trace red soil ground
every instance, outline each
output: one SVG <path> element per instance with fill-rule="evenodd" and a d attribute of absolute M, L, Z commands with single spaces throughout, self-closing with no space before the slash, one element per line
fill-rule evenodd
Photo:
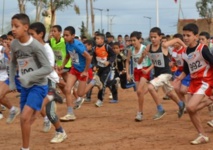
<path fill-rule="evenodd" d="M 187 114 L 186 114 L 179 120 L 177 116 L 177 106 L 171 101 L 163 101 L 163 105 L 167 113 L 162 119 L 156 121 L 152 120 L 153 115 L 156 113 L 155 104 L 150 95 L 148 93 L 145 97 L 144 112 L 144 120 L 141 122 L 135 122 L 134 120 L 137 110 L 136 92 L 135 94 L 132 89 L 124 90 L 119 88 L 119 103 L 113 104 L 108 103 L 108 93 L 105 97 L 104 106 L 100 108 L 96 108 L 94 104 L 96 100 L 96 90 L 92 96 L 93 100 L 91 103 L 85 103 L 80 109 L 75 111 L 77 117 L 76 121 L 70 122 L 63 122 L 62 124 L 68 136 L 68 139 L 62 143 L 58 144 L 50 144 L 50 140 L 54 135 L 54 129 L 53 127 L 49 133 L 42 133 L 43 118 L 40 115 L 32 127 L 30 148 L 33 150 L 54 150 L 58 149 L 62 150 L 213 150 L 212 143 L 194 146 L 189 143 L 192 140 L 197 137 L 197 134 Z M 0 121 L 0 150 L 19 150 L 22 142 L 21 137 L 21 132 L 19 122 L 19 115 L 12 124 L 6 124 L 6 118 L 8 115 L 8 110 L 3 112 L 5 118 Z M 213 137 L 213 129 L 207 126 L 206 122 L 213 118 L 209 116 L 207 108 L 201 111 L 203 125 L 211 140 Z M 62 116 L 66 114 L 66 104 L 58 105 L 58 115 Z M 14 98 L 17 93 L 8 95 L 12 103 L 18 106 L 19 100 L 18 98 Z M 161 90 L 159 95 L 163 97 Z"/>

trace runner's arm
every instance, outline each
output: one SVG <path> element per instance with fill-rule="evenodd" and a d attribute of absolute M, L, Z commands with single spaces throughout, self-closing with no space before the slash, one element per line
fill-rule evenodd
<path fill-rule="evenodd" d="M 207 61 L 212 65 L 213 65 L 213 56 L 210 52 L 210 51 L 207 46 L 204 46 L 202 52 L 203 58 Z"/>

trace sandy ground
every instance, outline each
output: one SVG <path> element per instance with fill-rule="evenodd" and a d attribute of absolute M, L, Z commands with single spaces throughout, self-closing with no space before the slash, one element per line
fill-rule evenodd
<path fill-rule="evenodd" d="M 75 111 L 77 118 L 74 122 L 63 122 L 62 124 L 68 136 L 68 139 L 62 143 L 58 144 L 51 144 L 49 142 L 54 135 L 54 129 L 53 127 L 49 133 L 42 133 L 43 118 L 40 115 L 32 127 L 30 149 L 32 150 L 54 150 L 58 149 L 69 150 L 145 150 L 213 150 L 212 142 L 205 144 L 195 146 L 188 143 L 196 137 L 198 136 L 192 124 L 189 119 L 188 114 L 186 114 L 179 120 L 177 116 L 177 111 L 178 107 L 171 100 L 163 101 L 163 105 L 167 113 L 162 119 L 155 121 L 151 119 L 156 112 L 154 101 L 148 93 L 145 97 L 144 114 L 144 119 L 141 123 L 133 121 L 137 111 L 137 106 L 136 93 L 133 92 L 133 89 L 126 89 L 128 90 L 119 89 L 119 103 L 113 104 L 108 103 L 108 90 L 105 97 L 104 106 L 100 108 L 96 108 L 94 104 L 96 100 L 96 90 L 92 96 L 93 99 L 91 103 L 85 103 L 80 109 Z M 19 115 L 12 124 L 6 124 L 6 118 L 8 115 L 8 110 L 3 112 L 5 118 L 0 121 L 0 150 L 19 150 L 22 142 L 21 137 L 21 132 L 19 122 Z M 207 126 L 206 122 L 211 119 L 206 108 L 201 113 L 203 125 L 211 140 L 213 138 L 213 129 Z M 58 115 L 62 116 L 66 114 L 66 104 L 58 104 Z M 13 103 L 18 107 L 19 99 L 14 97 L 18 93 L 8 95 L 12 103 Z M 159 94 L 162 98 L 163 96 L 161 90 Z"/>

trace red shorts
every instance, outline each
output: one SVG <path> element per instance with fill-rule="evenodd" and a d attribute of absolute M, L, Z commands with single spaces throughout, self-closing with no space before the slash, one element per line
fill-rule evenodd
<path fill-rule="evenodd" d="M 192 94 L 201 94 L 209 96 L 213 95 L 212 94 L 212 80 L 211 82 L 209 81 L 203 81 L 201 78 L 200 80 L 196 79 L 192 80 L 194 79 L 191 79 L 190 84 L 188 90 L 189 93 Z"/>
<path fill-rule="evenodd" d="M 145 70 L 149 68 L 150 67 L 144 67 L 141 69 L 139 69 L 135 68 L 134 71 L 134 80 L 136 81 L 140 81 L 141 76 L 142 77 L 148 80 L 150 80 L 150 71 L 146 74 L 143 73 L 142 70 L 143 69 Z"/>
<path fill-rule="evenodd" d="M 76 76 L 79 81 L 87 81 L 88 77 L 89 76 L 81 76 L 81 73 L 83 72 L 80 72 L 76 69 L 73 67 L 71 68 L 69 73 L 75 76 Z"/>
<path fill-rule="evenodd" d="M 88 79 L 91 80 L 93 79 L 93 71 L 91 67 L 88 71 Z"/>

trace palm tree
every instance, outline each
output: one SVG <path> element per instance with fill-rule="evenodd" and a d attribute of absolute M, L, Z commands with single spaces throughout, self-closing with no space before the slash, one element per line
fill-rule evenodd
<path fill-rule="evenodd" d="M 95 25 L 94 23 L 95 19 L 94 12 L 93 4 L 93 0 L 90 0 L 90 4 L 91 18 L 92 30 L 92 34 L 94 34 L 95 30 Z"/>

